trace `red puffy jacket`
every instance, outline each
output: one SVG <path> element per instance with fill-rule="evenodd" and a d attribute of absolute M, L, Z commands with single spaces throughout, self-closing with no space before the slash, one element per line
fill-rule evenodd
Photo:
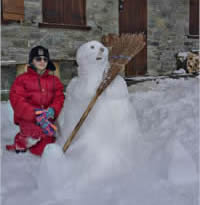
<path fill-rule="evenodd" d="M 31 68 L 28 68 L 28 72 L 25 73 L 17 77 L 12 86 L 10 92 L 10 100 L 12 107 L 14 111 L 14 123 L 20 126 L 20 131 L 15 137 L 14 144 L 6 146 L 8 150 L 24 150 L 29 149 L 32 153 L 37 155 L 41 155 L 47 143 L 54 143 L 55 139 L 56 138 L 45 135 L 40 127 L 41 126 L 36 125 L 36 121 L 35 108 L 40 108 L 45 109 L 49 107 L 53 108 L 55 112 L 54 120 L 57 118 L 63 106 L 64 102 L 64 94 L 63 92 L 64 88 L 62 84 L 58 78 L 53 75 L 49 75 L 49 74 L 47 69 L 44 74 L 40 75 Z"/>
<path fill-rule="evenodd" d="M 60 112 L 63 106 L 64 100 L 63 86 L 59 79 L 56 76 L 48 74 L 49 70 L 46 70 L 44 74 L 40 76 L 40 75 L 31 68 L 28 68 L 28 72 L 25 73 L 17 77 L 11 88 L 10 93 L 10 101 L 14 111 L 14 120 L 15 124 L 19 124 L 22 121 L 26 121 L 35 122 L 35 117 L 34 108 L 41 108 L 45 109 L 49 107 L 54 108 L 55 112 L 55 120 Z"/>

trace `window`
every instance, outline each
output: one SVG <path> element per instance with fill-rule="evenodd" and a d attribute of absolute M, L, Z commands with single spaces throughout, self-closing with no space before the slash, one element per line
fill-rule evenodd
<path fill-rule="evenodd" d="M 189 33 L 192 37 L 192 35 L 197 36 L 199 35 L 199 0 L 190 0 L 189 21 Z"/>
<path fill-rule="evenodd" d="M 16 21 L 20 21 L 24 20 L 24 0 L 2 0 L 1 3 L 2 9 L 1 7 L 2 11 L 2 21 L 4 22 L 12 20 Z"/>
<path fill-rule="evenodd" d="M 73 28 L 86 28 L 86 18 L 85 14 L 86 8 L 86 0 L 58 0 L 54 1 L 50 0 L 43 0 L 42 6 L 43 16 L 43 23 L 40 24 L 40 26 L 45 27 L 63 27 L 63 28 L 67 26 Z"/>

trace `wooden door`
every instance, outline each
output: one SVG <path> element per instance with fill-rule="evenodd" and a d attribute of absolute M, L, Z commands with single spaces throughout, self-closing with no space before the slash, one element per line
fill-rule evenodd
<path fill-rule="evenodd" d="M 125 33 L 136 33 L 143 32 L 147 35 L 147 0 L 119 0 L 119 32 L 120 34 Z M 145 47 L 130 63 L 126 66 L 125 75 L 128 77 L 140 75 L 144 75 L 147 71 L 147 46 L 145 46 Z M 146 40 L 147 40 L 147 36 L 146 36 Z"/>
<path fill-rule="evenodd" d="M 199 0 L 190 0 L 190 8 L 189 13 L 190 17 L 189 24 L 189 34 L 192 35 L 199 35 Z"/>

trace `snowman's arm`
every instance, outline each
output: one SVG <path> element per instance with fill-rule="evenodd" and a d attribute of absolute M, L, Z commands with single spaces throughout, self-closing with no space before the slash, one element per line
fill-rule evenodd
<path fill-rule="evenodd" d="M 73 77 L 66 88 L 66 96 L 67 96 L 74 92 L 76 85 L 77 85 L 78 77 L 74 77 L 74 79 Z"/>
<path fill-rule="evenodd" d="M 113 98 L 121 98 L 128 97 L 128 89 L 125 81 L 119 74 L 107 88 L 106 87 L 105 94 L 111 96 Z"/>
<path fill-rule="evenodd" d="M 75 125 L 73 124 L 75 124 L 74 120 L 76 113 L 73 113 L 76 111 L 75 106 L 76 108 L 76 103 L 74 101 L 73 94 L 77 85 L 77 77 L 74 77 L 69 83 L 66 89 L 66 98 L 64 104 L 63 114 L 63 118 L 64 122 L 63 122 L 61 127 L 62 133 L 61 135 L 64 137 L 69 136 L 72 130 Z"/>

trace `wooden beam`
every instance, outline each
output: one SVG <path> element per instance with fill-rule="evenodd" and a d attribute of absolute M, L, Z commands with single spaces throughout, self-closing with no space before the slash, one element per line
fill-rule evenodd
<path fill-rule="evenodd" d="M 91 27 L 90 26 L 82 25 L 72 25 L 62 24 L 46 23 L 39 23 L 39 27 L 42 28 L 55 28 L 70 29 L 85 30 L 91 30 Z"/>

